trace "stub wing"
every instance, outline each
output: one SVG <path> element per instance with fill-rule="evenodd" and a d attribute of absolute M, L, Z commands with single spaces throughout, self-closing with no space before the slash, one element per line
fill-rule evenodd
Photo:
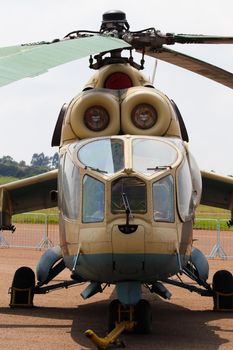
<path fill-rule="evenodd" d="M 20 180 L 8 184 L 0 185 L 0 229 L 11 229 L 11 218 L 13 214 L 16 214 L 35 210 L 44 209 L 54 207 L 56 208 L 57 202 L 51 200 L 51 191 L 57 190 L 57 177 L 58 171 L 54 170 L 43 174 Z"/>
<path fill-rule="evenodd" d="M 224 176 L 211 172 L 201 171 L 202 181 L 202 191 L 201 204 L 207 205 L 220 208 L 231 210 L 232 216 L 233 218 L 233 177 L 229 176 Z"/>

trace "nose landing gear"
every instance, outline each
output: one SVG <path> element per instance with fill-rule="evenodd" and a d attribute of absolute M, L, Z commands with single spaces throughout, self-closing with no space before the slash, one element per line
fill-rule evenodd
<path fill-rule="evenodd" d="M 136 333 L 144 334 L 148 334 L 151 332 L 152 324 L 152 313 L 150 304 L 147 300 L 143 299 L 141 299 L 135 306 L 135 328 L 134 328 Z"/>
<path fill-rule="evenodd" d="M 137 333 L 142 333 L 146 334 L 150 333 L 151 329 L 152 319 L 152 314 L 150 305 L 147 300 L 142 299 L 135 305 L 123 305 L 116 299 L 111 302 L 109 306 L 109 311 L 108 326 L 109 332 L 106 337 L 101 338 L 95 333 L 91 330 L 87 330 L 85 334 L 97 347 L 99 349 L 107 349 L 109 345 L 115 345 L 124 347 L 124 343 L 119 341 L 118 337 L 125 331 L 133 331 Z"/>

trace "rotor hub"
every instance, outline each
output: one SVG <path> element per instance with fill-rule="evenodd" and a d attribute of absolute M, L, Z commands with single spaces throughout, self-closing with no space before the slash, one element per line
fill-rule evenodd
<path fill-rule="evenodd" d="M 122 11 L 118 10 L 110 10 L 112 11 L 108 11 L 103 14 L 102 19 L 103 19 L 102 23 L 113 22 L 122 22 L 126 23 L 127 22 L 126 18 L 126 14 Z"/>
<path fill-rule="evenodd" d="M 115 30 L 118 32 L 121 32 L 129 30 L 129 25 L 126 19 L 126 15 L 123 11 L 117 10 L 112 10 L 104 13 L 102 17 L 102 24 L 100 30 L 102 32 L 106 32 L 110 31 Z"/>

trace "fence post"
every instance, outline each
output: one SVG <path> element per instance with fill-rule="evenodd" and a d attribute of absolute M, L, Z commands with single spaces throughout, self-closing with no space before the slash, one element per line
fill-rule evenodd
<path fill-rule="evenodd" d="M 45 221 L 44 224 L 43 236 L 41 240 L 37 245 L 36 248 L 39 250 L 43 248 L 48 248 L 53 247 L 53 245 L 49 238 L 48 237 L 48 215 L 46 214 L 44 214 Z"/>
<path fill-rule="evenodd" d="M 1 229 L 0 232 L 0 247 L 5 248 L 9 248 L 10 246 L 9 244 L 3 235 L 3 231 Z"/>
<path fill-rule="evenodd" d="M 221 258 L 225 258 L 227 257 L 221 245 L 220 235 L 221 231 L 220 227 L 221 228 L 219 219 L 217 219 L 216 222 L 216 243 L 213 248 L 209 256 L 209 258 L 214 258 L 218 257 Z"/>

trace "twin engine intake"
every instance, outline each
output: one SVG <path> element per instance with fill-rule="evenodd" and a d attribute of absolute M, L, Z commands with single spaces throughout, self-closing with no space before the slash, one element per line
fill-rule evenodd
<path fill-rule="evenodd" d="M 142 74 L 132 67 L 128 65 L 120 64 L 104 67 L 98 71 L 85 87 L 83 92 L 74 98 L 69 105 L 63 106 L 54 133 L 52 145 L 57 146 L 79 139 L 108 136 L 122 134 L 157 136 L 181 136 L 179 123 L 176 112 L 172 103 L 163 93 L 153 87 L 149 82 L 145 80 Z"/>

